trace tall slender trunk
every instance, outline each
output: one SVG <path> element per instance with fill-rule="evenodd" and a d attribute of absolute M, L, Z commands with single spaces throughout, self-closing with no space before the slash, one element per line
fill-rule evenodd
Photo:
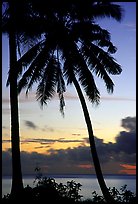
<path fill-rule="evenodd" d="M 14 11 L 12 3 L 10 4 L 11 20 L 11 27 L 12 29 L 9 34 L 9 43 L 10 63 L 10 97 L 11 117 L 11 136 L 12 156 L 12 184 L 11 193 L 15 195 L 17 195 L 21 190 L 22 192 L 23 186 L 22 175 L 21 168 L 20 149 L 19 127 L 19 123 L 18 104 L 17 83 L 17 78 L 16 63 L 17 59 L 16 50 L 16 38 L 14 30 L 14 21 L 13 14 L 14 16 Z"/>
<path fill-rule="evenodd" d="M 85 119 L 87 126 L 89 137 L 91 153 L 92 155 L 94 164 L 97 177 L 101 190 L 105 199 L 108 203 L 113 203 L 115 202 L 111 195 L 110 194 L 107 187 L 105 182 L 103 176 L 99 160 L 95 144 L 93 131 L 91 122 L 90 118 L 86 104 L 84 97 L 80 88 L 79 84 L 74 76 L 73 81 L 73 82 L 77 91 L 82 107 Z"/>

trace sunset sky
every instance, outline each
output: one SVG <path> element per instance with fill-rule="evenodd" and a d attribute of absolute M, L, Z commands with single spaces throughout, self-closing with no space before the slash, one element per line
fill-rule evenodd
<path fill-rule="evenodd" d="M 135 174 L 136 138 L 136 2 L 118 2 L 124 10 L 124 16 L 122 22 L 120 23 L 108 18 L 95 21 L 103 28 L 107 29 L 111 34 L 111 40 L 118 50 L 113 56 L 121 66 L 123 71 L 120 75 L 112 76 L 115 86 L 114 93 L 109 95 L 106 91 L 105 87 L 102 81 L 96 78 L 95 79 L 101 94 L 101 100 L 98 107 L 93 106 L 86 98 L 93 127 L 97 149 L 102 169 L 104 173 L 120 173 Z M 35 98 L 35 88 L 30 92 L 27 98 L 23 90 L 20 96 L 19 101 L 20 125 L 21 157 L 22 161 L 23 174 L 34 173 L 35 166 L 39 166 L 44 173 L 79 173 L 95 173 L 90 151 L 87 130 L 81 106 L 77 94 L 73 85 L 67 88 L 65 95 L 65 100 L 66 104 L 65 111 L 65 118 L 62 117 L 59 110 L 59 101 L 57 96 L 50 101 L 49 104 L 41 109 L 39 104 Z M 7 73 L 8 73 L 9 63 L 8 40 L 6 36 L 2 36 L 2 137 L 3 141 L 2 145 L 3 151 L 3 175 L 9 175 L 11 172 L 11 159 L 10 126 L 9 88 L 6 87 Z"/>

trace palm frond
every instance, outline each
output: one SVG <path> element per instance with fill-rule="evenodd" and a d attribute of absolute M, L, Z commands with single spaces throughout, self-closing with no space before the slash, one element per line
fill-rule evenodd
<path fill-rule="evenodd" d="M 27 51 L 21 58 L 20 56 L 20 58 L 17 62 L 17 67 L 19 67 L 18 73 L 21 74 L 22 72 L 23 71 L 19 69 L 19 68 L 23 67 L 21 66 L 27 67 L 30 63 L 31 65 L 31 63 L 41 51 L 43 48 L 44 44 L 44 40 L 41 40 L 41 41 L 32 47 L 28 50 Z"/>
<path fill-rule="evenodd" d="M 114 75 L 119 74 L 123 71 L 122 70 L 121 66 L 117 63 L 116 62 L 114 58 L 107 52 L 97 46 L 93 44 L 92 43 L 90 49 L 91 51 L 94 50 L 94 51 L 96 55 L 96 56 L 104 67 L 106 71 L 110 74 Z"/>
<path fill-rule="evenodd" d="M 75 40 L 77 41 L 79 35 L 80 39 L 79 41 L 81 44 L 85 44 L 87 42 L 91 42 L 95 44 L 97 46 L 103 47 L 107 47 L 108 52 L 112 54 L 116 52 L 117 50 L 117 48 L 112 44 L 110 40 L 111 38 L 110 34 L 107 30 L 103 29 L 97 24 L 89 22 L 77 22 L 73 24 L 71 32 L 71 36 L 74 36 L 74 42 Z"/>
<path fill-rule="evenodd" d="M 98 90 L 94 81 L 94 79 L 91 72 L 90 72 L 83 56 L 80 51 L 74 43 L 72 46 L 72 52 L 70 53 L 70 57 L 66 56 L 66 60 L 64 64 L 64 66 L 65 74 L 72 83 L 73 76 L 75 75 L 73 74 L 78 75 L 79 80 L 84 89 L 86 93 L 86 94 L 91 102 L 94 103 L 98 104 L 99 102 L 100 94 Z"/>
<path fill-rule="evenodd" d="M 27 87 L 26 94 L 27 94 L 29 90 L 30 90 L 34 83 L 38 81 L 41 76 L 41 72 L 47 63 L 47 62 L 50 58 L 51 48 L 51 43 L 54 44 L 52 43 L 50 38 L 47 37 L 44 42 L 43 41 L 40 47 L 39 46 L 39 45 L 37 46 L 35 51 L 40 53 L 36 56 L 36 57 L 32 62 L 28 68 L 28 69 L 23 75 L 18 84 L 18 88 L 19 94 L 22 89 L 23 88 Z M 30 53 L 30 59 L 34 52 L 32 53 Z M 24 61 L 28 59 L 25 58 Z"/>
<path fill-rule="evenodd" d="M 88 68 L 88 67 L 82 55 L 80 54 L 79 53 L 77 61 L 78 63 L 77 68 L 78 72 L 76 73 L 79 77 L 79 82 L 80 80 L 81 84 L 83 87 L 89 100 L 93 103 L 97 104 L 97 105 L 99 104 L 100 94 L 97 88 L 92 74 Z"/>
<path fill-rule="evenodd" d="M 16 63 L 17 77 L 19 78 L 21 75 L 23 71 L 23 70 L 27 69 L 27 66 L 32 63 L 40 51 L 41 46 L 43 45 L 42 41 L 41 41 L 30 49 L 22 56 L 20 58 Z M 9 73 L 6 86 L 9 86 L 10 82 L 10 71 Z M 25 74 L 26 75 L 27 77 L 27 74 Z M 29 73 L 30 73 L 29 71 L 28 75 Z"/>
<path fill-rule="evenodd" d="M 62 53 L 63 57 L 62 55 L 63 61 L 63 68 L 64 72 L 63 70 L 64 73 L 63 73 L 66 78 L 67 82 L 67 85 L 72 83 L 72 79 L 74 75 L 74 72 L 76 72 L 75 61 L 74 45 L 70 39 L 70 37 L 67 42 L 65 38 L 65 43 L 63 44 Z"/>
<path fill-rule="evenodd" d="M 41 77 L 41 71 L 42 73 L 44 68 L 45 70 L 45 66 L 47 66 L 48 61 L 50 57 L 48 52 L 44 52 L 47 50 L 45 49 L 43 49 L 35 60 L 31 65 L 30 67 L 33 71 L 33 73 L 31 77 L 27 76 L 29 77 L 29 80 L 26 92 L 27 94 L 28 92 L 32 87 L 34 83 L 38 81 Z"/>
<path fill-rule="evenodd" d="M 63 116 L 64 116 L 64 110 L 65 102 L 63 93 L 66 91 L 65 84 L 62 71 L 60 65 L 57 70 L 57 92 L 59 96 L 60 104 L 60 111 Z"/>
<path fill-rule="evenodd" d="M 95 67 L 98 62 L 99 65 L 99 62 L 108 73 L 113 75 L 120 74 L 122 70 L 121 66 L 117 63 L 116 62 L 115 60 L 110 54 L 99 47 L 93 44 L 94 43 L 90 43 L 86 45 L 83 45 L 81 49 L 81 50 L 83 54 L 86 59 L 89 59 L 89 65 L 91 68 L 91 70 L 95 69 Z"/>
<path fill-rule="evenodd" d="M 93 5 L 92 9 L 92 13 L 95 19 L 96 18 L 100 18 L 100 17 L 102 18 L 109 17 L 107 18 L 111 17 L 117 21 L 121 22 L 120 21 L 122 20 L 123 14 L 124 11 L 120 5 L 115 4 L 111 2 L 100 2 L 98 3 L 94 5 Z"/>
<path fill-rule="evenodd" d="M 87 44 L 87 41 L 89 45 L 90 41 L 92 43 L 96 45 L 94 46 L 97 46 L 107 49 L 108 53 L 113 54 L 117 51 L 117 49 L 112 43 L 110 40 L 111 36 L 110 38 L 110 33 L 106 30 L 99 27 L 101 26 L 98 26 L 98 30 L 96 32 L 92 31 L 91 32 L 89 35 L 86 35 L 87 31 L 86 29 L 86 32 L 83 36 L 82 34 L 80 39 L 81 39 L 80 43 L 81 41 L 81 44 Z"/>
<path fill-rule="evenodd" d="M 107 73 L 105 65 L 101 62 L 101 60 L 98 56 L 97 54 L 96 56 L 97 53 L 91 51 L 84 46 L 82 50 L 84 54 L 87 59 L 87 63 L 89 68 L 99 77 L 104 80 L 104 81 L 106 85 L 107 90 L 110 94 L 110 92 L 113 93 L 114 85 L 113 81 L 111 79 Z"/>
<path fill-rule="evenodd" d="M 63 93 L 59 93 L 60 107 L 60 111 L 63 117 L 64 117 L 64 112 L 65 102 Z"/>
<path fill-rule="evenodd" d="M 63 65 L 64 69 L 64 75 L 67 81 L 67 85 L 72 83 L 72 79 L 74 75 L 74 73 L 76 69 L 76 66 L 75 68 L 73 61 L 72 63 L 73 59 L 72 58 L 68 56 L 65 60 L 64 63 L 64 67 Z"/>
<path fill-rule="evenodd" d="M 100 94 L 97 88 L 92 74 L 89 70 L 90 69 L 87 69 L 83 67 L 83 68 L 80 69 L 79 76 L 79 80 L 85 91 L 87 96 L 88 96 L 88 98 L 92 103 L 99 104 Z"/>
<path fill-rule="evenodd" d="M 19 79 L 18 86 L 18 93 L 20 93 L 23 88 L 27 87 L 26 93 L 28 93 L 29 89 L 32 87 L 33 83 L 37 81 L 39 79 L 41 71 L 43 67 L 40 66 L 38 65 L 40 65 L 39 62 L 42 64 L 42 62 L 43 62 L 43 66 L 45 65 L 46 61 L 47 60 L 43 57 L 45 54 L 44 50 L 42 51 L 41 51 L 33 61 L 31 64 L 25 72 L 20 80 Z M 43 61 L 42 61 L 41 60 L 43 59 Z"/>
<path fill-rule="evenodd" d="M 41 106 L 43 107 L 44 104 L 48 104 L 46 103 L 53 97 L 56 92 L 57 76 L 57 70 L 58 66 L 56 62 L 53 58 L 51 58 L 48 63 L 45 69 L 44 70 L 43 74 L 41 78 L 37 88 L 36 95 L 37 101 L 40 101 Z"/>
<path fill-rule="evenodd" d="M 76 36 L 77 40 L 78 39 L 78 35 L 80 39 L 85 40 L 86 40 L 86 39 L 91 41 L 104 39 L 109 41 L 111 37 L 110 38 L 110 33 L 106 30 L 101 28 L 99 25 L 94 22 L 92 23 L 91 21 L 85 22 L 81 21 L 79 22 L 75 22 L 72 26 L 71 32 L 70 32 L 72 36 Z"/>

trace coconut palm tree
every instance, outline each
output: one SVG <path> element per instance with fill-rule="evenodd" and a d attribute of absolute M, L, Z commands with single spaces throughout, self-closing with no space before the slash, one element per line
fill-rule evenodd
<path fill-rule="evenodd" d="M 43 19 L 42 31 L 44 35 L 42 40 L 21 57 L 16 65 L 18 69 L 18 76 L 21 77 L 22 72 L 23 74 L 18 86 L 19 92 L 26 87 L 28 92 L 36 81 L 38 84 L 36 95 L 42 106 L 50 100 L 56 92 L 56 87 L 59 94 L 60 104 L 60 109 L 63 114 L 64 100 L 65 84 L 64 80 L 67 80 L 67 84 L 74 84 L 78 94 L 83 110 L 88 130 L 90 145 L 97 177 L 100 186 L 104 196 L 107 201 L 113 200 L 109 193 L 104 180 L 101 169 L 95 145 L 94 137 L 90 118 L 84 97 L 80 88 L 80 83 L 89 99 L 93 103 L 99 104 L 100 98 L 100 93 L 95 83 L 93 75 L 100 77 L 104 80 L 108 92 L 113 92 L 114 84 L 109 75 L 121 74 L 121 69 L 120 65 L 116 63 L 114 58 L 110 55 L 116 52 L 116 47 L 111 42 L 110 37 L 110 33 L 103 29 L 93 21 L 98 17 L 112 17 L 118 21 L 121 20 L 122 14 L 121 8 L 117 5 L 111 3 L 95 2 L 87 1 L 83 2 L 77 1 L 75 3 L 72 1 L 66 1 L 60 6 L 61 1 L 49 1 L 46 7 L 41 1 L 41 4 L 34 3 L 34 10 L 38 12 L 38 16 Z M 23 71 L 23 67 L 28 70 Z"/>
<path fill-rule="evenodd" d="M 20 147 L 20 143 L 19 122 L 18 99 L 17 86 L 17 73 L 16 64 L 18 57 L 17 53 L 21 54 L 20 52 L 20 48 L 21 44 L 26 44 L 27 41 L 29 45 L 30 39 L 32 43 L 33 42 L 32 31 L 33 31 L 33 37 L 35 33 L 32 29 L 32 24 L 34 17 L 35 16 L 31 15 L 31 10 L 28 2 L 26 1 L 16 1 L 18 0 L 10 1 L 6 0 L 6 1 L 2 0 L 2 30 L 3 34 L 7 34 L 9 39 L 9 56 L 10 64 L 9 75 L 9 79 L 7 85 L 10 85 L 10 96 L 11 118 L 11 143 L 12 149 L 11 147 L 12 153 L 12 184 L 11 193 L 17 195 L 23 188 L 22 172 L 21 168 Z M 27 20 L 31 18 L 31 22 Z M 37 38 L 39 37 L 37 34 Z M 31 36 L 30 38 L 28 37 Z"/>
<path fill-rule="evenodd" d="M 14 7 L 12 3 L 10 4 L 9 2 L 9 7 L 10 21 L 9 23 L 12 28 L 11 30 L 10 28 L 8 32 L 9 36 L 9 47 L 10 71 L 10 97 L 11 117 L 11 134 L 12 154 L 12 187 L 11 194 L 16 193 L 22 190 L 23 188 L 22 174 L 21 167 L 20 153 L 20 149 L 19 142 L 20 144 L 19 129 L 19 122 L 18 103 L 17 84 L 17 73 L 15 67 L 15 66 L 17 59 L 17 52 L 16 40 L 16 36 L 14 20 Z"/>

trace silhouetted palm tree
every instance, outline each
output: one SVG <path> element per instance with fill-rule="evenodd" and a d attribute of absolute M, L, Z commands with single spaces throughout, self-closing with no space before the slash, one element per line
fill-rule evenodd
<path fill-rule="evenodd" d="M 17 69 L 16 64 L 18 57 L 17 53 L 21 54 L 20 51 L 20 47 L 22 43 L 25 44 L 30 42 L 30 39 L 32 43 L 33 41 L 33 37 L 35 35 L 35 31 L 36 29 L 33 30 L 32 27 L 34 28 L 33 23 L 33 15 L 31 15 L 31 9 L 29 5 L 26 0 L 22 1 L 14 0 L 13 1 L 3 0 L 2 3 L 2 31 L 3 33 L 8 35 L 9 41 L 9 60 L 10 62 L 9 77 L 7 85 L 11 84 L 10 85 L 10 96 L 11 118 L 11 143 L 12 149 L 11 147 L 12 153 L 12 184 L 11 193 L 16 195 L 18 192 L 22 191 L 23 187 L 22 173 L 21 169 L 20 148 L 19 120 L 18 103 L 17 82 Z M 31 18 L 31 22 L 27 20 Z M 32 36 L 32 32 L 33 32 L 33 36 Z"/>
<path fill-rule="evenodd" d="M 85 1 L 86 2 L 76 1 L 65 1 L 61 7 L 60 1 L 51 1 L 47 2 L 47 6 L 43 5 L 43 2 L 34 4 L 34 10 L 38 10 L 38 16 L 43 19 L 42 30 L 44 35 L 42 41 L 41 41 L 33 47 L 18 61 L 18 73 L 20 77 L 23 72 L 23 76 L 19 82 L 19 93 L 22 88 L 27 87 L 27 92 L 32 87 L 35 82 L 38 82 L 37 93 L 37 100 L 40 100 L 42 106 L 50 100 L 56 92 L 56 87 L 60 100 L 60 109 L 63 114 L 64 102 L 65 83 L 63 79 L 67 79 L 67 84 L 74 84 L 79 96 L 82 106 L 88 130 L 91 150 L 97 177 L 104 196 L 107 201 L 111 201 L 111 197 L 106 186 L 102 173 L 95 145 L 93 132 L 91 123 L 86 104 L 80 88 L 79 81 L 91 102 L 98 104 L 100 100 L 100 93 L 97 88 L 93 76 L 95 74 L 103 79 L 107 87 L 107 91 L 112 93 L 114 85 L 113 82 L 109 76 L 109 74 L 121 74 L 121 67 L 115 61 L 111 54 L 115 53 L 116 49 L 110 41 L 110 33 L 103 29 L 94 22 L 95 18 L 100 17 L 112 17 L 117 20 L 121 20 L 122 12 L 120 6 L 109 3 Z M 24 66 L 28 71 L 22 71 Z"/>
<path fill-rule="evenodd" d="M 17 59 L 17 51 L 16 53 L 17 46 L 16 37 L 16 33 L 15 22 L 14 24 L 15 18 L 14 16 L 15 8 L 13 3 L 9 2 L 9 7 L 8 9 L 10 17 L 9 24 L 8 26 L 10 27 L 7 32 L 8 33 L 9 41 L 9 49 L 10 69 L 10 97 L 11 117 L 11 134 L 12 154 L 12 188 L 11 193 L 17 193 L 23 189 L 22 173 L 21 168 L 20 154 L 20 150 L 19 139 L 20 141 L 19 132 L 19 122 L 18 103 L 17 84 L 17 72 L 15 68 L 15 66 Z"/>

